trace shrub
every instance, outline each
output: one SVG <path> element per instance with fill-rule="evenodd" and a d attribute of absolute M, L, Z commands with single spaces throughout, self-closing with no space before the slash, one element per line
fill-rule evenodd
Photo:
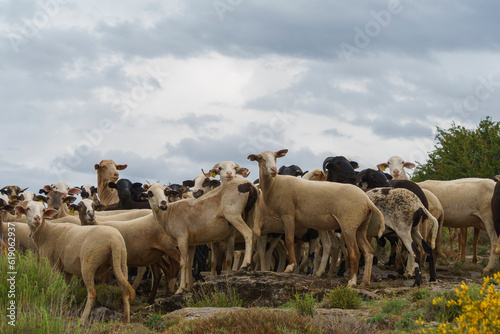
<path fill-rule="evenodd" d="M 482 288 L 474 285 L 468 286 L 463 282 L 459 288 L 454 290 L 455 297 L 445 301 L 444 297 L 438 297 L 433 300 L 434 305 L 442 305 L 445 303 L 446 308 L 454 310 L 454 318 L 445 320 L 437 329 L 422 329 L 423 333 L 431 332 L 444 333 L 496 333 L 500 332 L 500 292 L 497 286 L 500 279 L 500 272 L 493 275 L 493 278 L 489 277 L 484 277 Z M 424 325 L 425 321 L 418 321 L 419 324 Z"/>
<path fill-rule="evenodd" d="M 224 292 L 214 292 L 212 291 L 208 292 L 204 292 L 199 296 L 194 296 L 186 303 L 190 307 L 242 307 L 243 302 L 234 288 L 230 288 L 228 293 Z"/>
<path fill-rule="evenodd" d="M 360 307 L 362 300 L 358 293 L 354 290 L 346 286 L 338 286 L 330 291 L 325 297 L 325 300 L 328 306 L 332 308 L 349 309 L 356 309 Z"/>
<path fill-rule="evenodd" d="M 315 315 L 316 311 L 317 302 L 315 298 L 313 297 L 313 293 L 309 294 L 307 294 L 302 297 L 297 293 L 295 295 L 295 299 L 293 303 L 294 307 L 301 316 L 309 316 L 313 317 Z"/>

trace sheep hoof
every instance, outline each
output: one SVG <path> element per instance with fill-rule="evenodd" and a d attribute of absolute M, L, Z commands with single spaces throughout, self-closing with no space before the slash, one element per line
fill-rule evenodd
<path fill-rule="evenodd" d="M 249 270 L 249 265 L 245 266 L 244 266 L 240 268 L 239 272 L 244 272 Z"/>
<path fill-rule="evenodd" d="M 295 264 L 289 264 L 286 268 L 284 272 L 287 273 L 293 273 L 295 268 Z"/>

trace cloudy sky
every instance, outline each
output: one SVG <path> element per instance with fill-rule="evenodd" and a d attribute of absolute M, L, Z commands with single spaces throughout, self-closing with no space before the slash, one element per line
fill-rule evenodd
<path fill-rule="evenodd" d="M 288 148 L 290 153 L 277 164 L 298 164 L 304 170 L 320 167 L 327 156 L 343 155 L 357 161 L 362 169 L 375 166 L 393 155 L 423 163 L 434 146 L 436 127 L 449 128 L 453 122 L 473 129 L 486 115 L 500 121 L 500 1 L 342 1 L 178 0 L 146 1 L 0 0 L 0 90 L 3 142 L 0 146 L 0 186 L 16 184 L 36 192 L 45 184 L 63 180 L 73 186 L 89 183 L 96 184 L 94 165 L 103 159 L 112 159 L 119 164 L 129 164 L 120 176 L 136 182 L 156 181 L 179 183 L 209 169 L 217 162 L 231 160 L 251 169 L 251 181 L 258 177 L 257 164 L 245 159 L 249 154 L 268 149 Z"/>

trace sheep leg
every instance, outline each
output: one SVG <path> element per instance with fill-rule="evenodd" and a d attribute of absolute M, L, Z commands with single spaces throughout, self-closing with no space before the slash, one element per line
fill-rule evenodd
<path fill-rule="evenodd" d="M 233 258 L 236 268 L 237 268 L 239 264 L 239 257 L 237 261 L 235 258 L 235 253 L 234 249 L 235 245 L 235 237 L 234 232 L 226 241 L 227 246 L 226 249 L 226 258 L 225 256 L 226 272 L 228 276 L 231 273 L 232 269 Z M 241 252 L 237 254 L 241 255 Z"/>
<path fill-rule="evenodd" d="M 252 251 L 253 237 L 253 233 L 252 231 L 245 222 L 240 215 L 233 215 L 225 214 L 226 219 L 231 222 L 231 223 L 236 229 L 244 237 L 245 243 L 245 253 L 243 262 L 241 270 L 246 270 L 250 267 L 251 261 Z"/>
<path fill-rule="evenodd" d="M 472 263 L 476 264 L 478 261 L 477 252 L 477 248 L 479 236 L 480 230 L 476 228 L 474 228 L 473 245 L 473 254 Z"/>
<path fill-rule="evenodd" d="M 260 263 L 260 271 L 267 271 L 268 269 L 268 263 L 266 257 L 266 253 L 267 235 L 261 235 L 263 236 L 257 238 L 256 249 L 257 247 L 257 252 Z"/>
<path fill-rule="evenodd" d="M 81 319 L 82 324 L 87 324 L 89 320 L 90 313 L 95 301 L 97 293 L 94 284 L 94 275 L 96 268 L 82 268 L 82 277 L 85 285 L 87 289 L 87 299 L 86 303 Z"/>
<path fill-rule="evenodd" d="M 371 277 L 371 273 L 373 264 L 374 250 L 367 238 L 367 234 L 368 226 L 370 222 L 371 216 L 368 216 L 359 227 L 356 232 L 356 236 L 357 242 L 364 256 L 365 260 L 364 271 L 361 287 L 364 288 L 368 287 L 370 285 Z"/>
<path fill-rule="evenodd" d="M 162 274 L 159 268 L 159 265 L 155 263 L 156 264 L 151 265 L 151 269 L 153 273 L 153 285 L 149 296 L 147 300 L 147 302 L 151 304 L 154 302 L 157 292 Z"/>
<path fill-rule="evenodd" d="M 417 227 L 413 227 L 412 230 L 412 237 L 415 243 L 416 241 L 417 245 L 421 246 L 425 253 L 427 253 L 429 258 L 429 272 L 430 276 L 429 281 L 431 282 L 436 281 L 437 277 L 435 263 L 435 259 L 434 255 L 433 250 L 429 243 L 426 242 L 421 235 L 419 230 Z M 425 258 L 422 253 L 422 255 L 421 259 Z"/>
<path fill-rule="evenodd" d="M 334 269 L 336 268 L 339 258 L 339 254 L 341 249 L 341 245 L 340 241 L 336 235 L 334 234 L 336 233 L 331 233 L 332 247 L 332 252 L 330 266 L 328 273 L 328 276 L 332 276 L 335 274 Z"/>
<path fill-rule="evenodd" d="M 137 289 L 141 282 L 147 269 L 147 267 L 137 267 L 137 275 L 133 282 L 132 286 L 134 290 L 138 290 Z"/>
<path fill-rule="evenodd" d="M 418 265 L 415 260 L 415 252 L 413 251 L 412 244 L 413 241 L 411 236 L 410 231 L 406 232 L 398 231 L 396 231 L 408 253 L 407 265 L 406 268 L 405 272 L 405 276 L 408 277 L 414 276 L 415 273 L 418 267 Z"/>
<path fill-rule="evenodd" d="M 265 265 L 266 263 L 265 271 L 270 270 L 272 270 L 271 265 L 273 254 L 275 250 L 280 254 L 280 263 L 282 262 L 282 258 L 280 250 L 282 249 L 277 245 L 280 245 L 281 237 L 272 237 L 272 238 L 269 244 L 269 249 L 266 251 L 265 256 Z M 284 269 L 284 265 L 283 263 L 283 267 Z"/>
<path fill-rule="evenodd" d="M 321 257 L 321 261 L 319 267 L 315 273 L 314 272 L 314 276 L 320 277 L 324 274 L 329 257 L 332 247 L 332 241 L 329 234 L 329 231 L 322 230 L 318 230 L 319 237 L 322 242 L 323 246 L 323 254 Z"/>
<path fill-rule="evenodd" d="M 360 253 L 356 239 L 355 232 L 345 229 L 342 232 L 347 250 L 350 266 L 350 270 L 348 283 L 348 287 L 352 287 L 356 286 L 357 282 L 357 274 L 359 266 Z"/>
<path fill-rule="evenodd" d="M 460 260 L 463 262 L 465 262 L 466 248 L 467 232 L 468 228 L 464 227 L 462 227 L 461 229 L 460 227 L 459 238 L 459 244 Z"/>
<path fill-rule="evenodd" d="M 295 222 L 294 217 L 288 215 L 286 216 L 282 216 L 282 220 L 284 225 L 285 237 L 285 244 L 288 256 L 288 265 L 285 270 L 285 273 L 291 273 L 294 271 L 297 262 L 295 254 L 295 247 L 294 243 L 295 233 Z"/>
<path fill-rule="evenodd" d="M 187 266 L 188 270 L 186 271 L 187 289 L 188 291 L 192 288 L 193 284 L 192 263 L 193 265 L 195 250 L 196 246 L 189 246 L 188 251 L 188 263 L 189 265 Z"/>
<path fill-rule="evenodd" d="M 180 273 L 181 271 L 179 288 L 177 290 L 175 294 L 180 294 L 186 291 L 186 287 L 187 274 L 186 276 L 187 271 L 191 271 L 191 268 L 192 264 L 189 264 L 189 256 L 187 240 L 184 240 L 178 239 L 178 247 L 181 255 L 180 260 Z"/>
<path fill-rule="evenodd" d="M 282 242 L 280 242 L 279 244 L 278 242 L 276 249 L 278 256 L 279 261 L 278 264 L 276 272 L 284 272 L 285 270 L 287 254 L 286 253 L 286 248 Z"/>

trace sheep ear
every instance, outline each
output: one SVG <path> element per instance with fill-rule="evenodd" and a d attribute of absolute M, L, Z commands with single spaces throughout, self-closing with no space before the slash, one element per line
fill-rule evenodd
<path fill-rule="evenodd" d="M 183 180 L 183 185 L 187 187 L 194 187 L 194 180 L 185 180 L 184 182 Z"/>
<path fill-rule="evenodd" d="M 353 168 L 354 169 L 355 169 L 359 168 L 359 164 L 355 161 L 350 160 L 349 162 Z"/>
<path fill-rule="evenodd" d="M 143 189 L 147 190 L 145 191 L 149 190 L 150 186 L 148 184 L 145 184 L 141 187 L 143 187 Z"/>
<path fill-rule="evenodd" d="M 247 177 L 248 177 L 250 173 L 248 169 L 243 167 L 239 167 L 241 168 L 238 168 L 237 174 L 239 174 L 246 178 Z"/>
<path fill-rule="evenodd" d="M 76 197 L 72 196 L 66 196 L 63 201 L 64 203 L 69 204 L 73 203 L 76 199 Z"/>
<path fill-rule="evenodd" d="M 52 209 L 48 209 L 44 212 L 43 217 L 45 219 L 50 219 L 54 217 L 58 212 L 58 210 Z"/>
<path fill-rule="evenodd" d="M 34 197 L 34 201 L 38 201 L 40 202 L 47 203 L 47 201 L 48 201 L 46 196 L 40 195 L 38 195 Z"/>
<path fill-rule="evenodd" d="M 67 207 L 70 209 L 70 213 L 73 214 L 78 207 L 78 206 L 74 204 L 71 204 Z"/>
<path fill-rule="evenodd" d="M 137 197 L 142 200 L 147 200 L 148 198 L 148 196 L 146 192 L 143 192 L 139 194 L 138 193 Z M 146 190 L 148 190 L 147 188 Z"/>
<path fill-rule="evenodd" d="M 81 193 L 82 191 L 81 189 L 74 187 L 75 188 L 70 188 L 68 194 L 71 195 L 76 195 Z"/>
<path fill-rule="evenodd" d="M 14 208 L 17 213 L 17 214 L 21 215 L 26 213 L 26 209 L 22 206 L 20 205 L 18 205 Z"/>
<path fill-rule="evenodd" d="M 259 157 L 260 156 L 255 154 L 252 154 L 248 155 L 247 159 L 251 161 L 257 161 Z"/>
<path fill-rule="evenodd" d="M 413 163 L 409 162 L 405 162 L 403 166 L 404 167 L 410 169 L 412 169 L 416 167 L 417 166 Z"/>
<path fill-rule="evenodd" d="M 123 170 L 127 168 L 127 164 L 122 164 L 124 165 L 116 165 L 117 170 Z"/>
<path fill-rule="evenodd" d="M 381 163 L 376 166 L 381 169 L 383 171 L 385 171 L 388 166 L 388 164 L 386 163 Z"/>
<path fill-rule="evenodd" d="M 95 164 L 95 167 L 94 165 L 95 170 L 99 170 L 100 167 L 99 164 Z"/>
<path fill-rule="evenodd" d="M 283 149 L 281 150 L 280 150 L 276 152 L 274 153 L 276 153 L 276 157 L 279 158 L 283 157 L 287 154 L 288 150 L 289 149 Z"/>

